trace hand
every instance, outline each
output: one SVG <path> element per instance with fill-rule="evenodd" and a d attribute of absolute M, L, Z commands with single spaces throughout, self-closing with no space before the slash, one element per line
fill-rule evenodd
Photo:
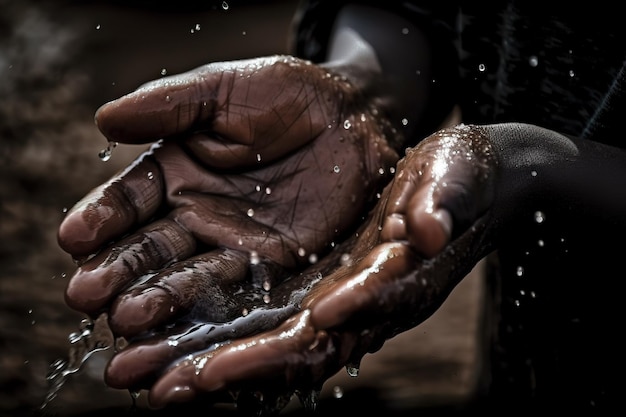
<path fill-rule="evenodd" d="M 189 320 L 227 322 L 241 315 L 241 304 L 226 305 L 215 291 L 223 295 L 239 284 L 258 290 L 275 285 L 286 273 L 310 264 L 323 255 L 355 227 L 375 190 L 387 181 L 399 155 L 389 145 L 384 112 L 375 114 L 367 97 L 340 74 L 295 58 L 279 56 L 205 65 L 190 72 L 148 83 L 134 92 L 101 107 L 96 114 L 96 123 L 111 142 L 134 143 L 156 142 L 130 166 L 94 190 L 71 209 L 58 230 L 59 245 L 81 264 L 67 286 L 66 299 L 70 307 L 94 316 L 108 309 L 111 328 L 116 335 L 132 337 L 187 315 Z"/>
<path fill-rule="evenodd" d="M 152 406 L 161 407 L 170 403 L 196 400 L 212 402 L 233 400 L 225 394 L 233 392 L 248 405 L 251 398 L 258 399 L 257 411 L 277 411 L 293 392 L 307 398 L 307 393 L 318 391 L 326 380 L 343 367 L 357 368 L 364 354 L 378 350 L 390 338 L 423 322 L 442 304 L 453 289 L 483 257 L 494 249 L 522 215 L 531 217 L 537 205 L 550 190 L 553 166 L 558 172 L 574 160 L 572 142 L 564 136 L 529 125 L 507 124 L 480 127 L 463 125 L 437 132 L 413 149 L 399 162 L 396 175 L 362 229 L 317 266 L 312 266 L 305 276 L 313 275 L 316 268 L 323 277 L 312 282 L 304 280 L 306 293 L 289 318 L 274 328 L 244 337 L 221 341 L 174 363 L 150 388 L 149 399 Z M 124 373 L 124 365 L 129 366 L 142 347 L 132 347 L 121 352 L 108 369 L 112 373 Z M 302 280 L 301 275 L 276 286 L 276 292 L 282 293 L 281 287 Z M 543 140 L 542 147 L 530 148 L 526 145 Z M 350 253 L 351 263 L 343 262 L 346 253 Z M 545 174 L 549 182 L 536 178 Z M 527 158 L 529 149 L 535 158 Z M 531 202 L 522 204 L 523 196 Z"/>
<path fill-rule="evenodd" d="M 344 366 L 358 367 L 362 356 L 380 348 L 387 339 L 422 322 L 438 308 L 455 286 L 490 249 L 482 244 L 488 231 L 488 210 L 493 199 L 498 163 L 486 135 L 479 129 L 459 127 L 435 134 L 410 151 L 398 165 L 396 175 L 365 224 L 339 247 L 306 271 L 272 287 L 269 303 L 250 314 L 227 323 L 202 323 L 155 335 L 146 340 L 137 340 L 116 354 L 106 369 L 107 383 L 118 388 L 141 387 L 150 389 L 150 403 L 157 408 L 169 403 L 201 399 L 209 402 L 232 401 L 227 392 L 241 392 L 237 400 L 256 398 L 248 393 L 261 392 L 264 400 L 259 407 L 271 410 L 284 404 L 284 400 L 294 392 L 303 393 L 320 389 L 324 381 Z M 159 377 L 161 370 L 176 359 L 175 364 Z M 233 295 L 220 295 L 232 301 Z M 472 227 L 461 226 L 471 221 Z"/>

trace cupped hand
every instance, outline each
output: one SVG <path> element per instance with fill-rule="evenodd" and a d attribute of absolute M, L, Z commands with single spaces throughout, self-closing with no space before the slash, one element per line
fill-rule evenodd
<path fill-rule="evenodd" d="M 127 168 L 80 200 L 68 213 L 58 231 L 59 245 L 80 263 L 69 283 L 65 298 L 70 307 L 93 316 L 107 310 L 112 330 L 118 336 L 133 337 L 190 314 L 190 320 L 225 322 L 240 316 L 242 309 L 238 303 L 228 305 L 220 295 L 240 284 L 248 290 L 270 288 L 288 274 L 322 257 L 356 225 L 375 191 L 388 181 L 399 154 L 388 143 L 390 136 L 383 112 L 344 76 L 292 57 L 278 56 L 210 64 L 185 73 L 155 81 L 101 107 L 96 114 L 97 125 L 110 142 L 134 143 L 154 143 Z"/>
<path fill-rule="evenodd" d="M 170 332 L 134 342 L 116 354 L 106 369 L 107 383 L 118 388 L 148 388 L 150 403 L 155 407 L 201 399 L 208 402 L 233 401 L 230 393 L 239 394 L 238 399 L 258 398 L 257 411 L 274 411 L 285 404 L 284 399 L 295 393 L 302 395 L 319 390 L 325 381 L 343 367 L 357 367 L 365 354 L 379 349 L 387 339 L 424 321 L 440 306 L 456 285 L 490 249 L 488 242 L 490 209 L 494 197 L 499 164 L 485 130 L 476 127 L 460 126 L 438 132 L 411 149 L 398 164 L 395 178 L 384 190 L 378 203 L 360 229 L 328 255 L 302 273 L 293 276 L 268 290 L 269 303 L 228 323 L 200 323 L 181 332 Z"/>

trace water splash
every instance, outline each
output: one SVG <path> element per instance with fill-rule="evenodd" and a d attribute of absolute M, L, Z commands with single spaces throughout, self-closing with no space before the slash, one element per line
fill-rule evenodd
<path fill-rule="evenodd" d="M 83 319 L 79 326 L 79 330 L 70 334 L 68 338 L 71 345 L 67 359 L 58 359 L 50 364 L 48 373 L 46 377 L 48 384 L 48 391 L 43 403 L 39 409 L 44 410 L 56 398 L 58 393 L 70 376 L 79 371 L 88 358 L 94 353 L 108 349 L 113 343 L 113 336 L 108 326 L 106 314 L 103 314 L 94 321 L 87 319 Z"/>

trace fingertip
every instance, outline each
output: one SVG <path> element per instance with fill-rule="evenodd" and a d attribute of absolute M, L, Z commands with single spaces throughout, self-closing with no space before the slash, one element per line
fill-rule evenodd
<path fill-rule="evenodd" d="M 162 376 L 153 386 L 150 390 L 148 396 L 148 401 L 151 408 L 160 409 L 172 403 L 181 403 L 190 401 L 196 397 L 197 392 L 194 386 L 193 381 L 196 376 L 195 366 L 192 364 L 186 364 L 173 368 Z"/>
<path fill-rule="evenodd" d="M 178 310 L 177 306 L 172 298 L 164 289 L 156 287 L 149 287 L 138 291 L 134 291 L 123 295 L 117 299 L 111 308 L 109 322 L 112 331 L 117 335 L 125 337 L 130 337 L 157 326 L 176 314 Z"/>

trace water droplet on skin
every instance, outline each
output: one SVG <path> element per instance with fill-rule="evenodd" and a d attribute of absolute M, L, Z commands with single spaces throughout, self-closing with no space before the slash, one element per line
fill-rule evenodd
<path fill-rule="evenodd" d="M 350 266 L 352 263 L 352 258 L 350 254 L 346 253 L 345 253 L 341 255 L 340 262 L 342 266 Z"/>
<path fill-rule="evenodd" d="M 254 215 L 255 214 L 253 209 L 251 207 L 249 210 L 248 208 L 247 214 L 249 217 L 253 217 Z"/>
<path fill-rule="evenodd" d="M 265 294 L 264 296 L 263 294 L 263 301 L 265 304 L 269 304 L 270 300 L 271 302 L 270 296 L 269 294 Z"/>
<path fill-rule="evenodd" d="M 251 251 L 250 254 L 250 264 L 253 265 L 258 265 L 260 262 L 260 257 L 257 251 Z"/>
<path fill-rule="evenodd" d="M 162 68 L 160 73 L 164 76 L 167 75 L 167 70 L 164 68 Z"/>
<path fill-rule="evenodd" d="M 310 254 L 308 259 L 309 261 L 309 263 L 313 264 L 317 263 L 318 259 L 317 255 L 315 254 Z"/>
<path fill-rule="evenodd" d="M 299 248 L 298 251 L 298 255 L 302 257 L 306 255 L 306 252 L 304 248 Z"/>
<path fill-rule="evenodd" d="M 246 316 L 248 315 L 248 311 L 245 307 L 242 311 L 242 316 Z"/>
<path fill-rule="evenodd" d="M 261 154 L 257 154 L 256 156 L 257 162 L 261 162 Z"/>
<path fill-rule="evenodd" d="M 333 168 L 333 172 L 336 173 L 340 173 L 341 170 L 339 166 L 335 165 Z"/>
<path fill-rule="evenodd" d="M 357 377 L 359 373 L 359 368 L 358 366 L 350 365 L 346 365 L 346 369 L 347 373 L 350 377 Z"/>
<path fill-rule="evenodd" d="M 173 101 L 172 100 L 171 96 L 167 95 L 165 98 L 165 101 L 169 103 L 169 102 Z"/>
<path fill-rule="evenodd" d="M 343 397 L 343 390 L 342 388 L 338 386 L 334 386 L 332 392 L 334 398 L 339 399 Z"/>
<path fill-rule="evenodd" d="M 343 126 L 345 130 L 346 128 L 346 130 L 351 128 L 351 126 L 352 126 L 350 121 L 349 120 L 345 120 Z"/>
<path fill-rule="evenodd" d="M 272 192 L 270 187 L 266 187 L 265 191 L 266 195 L 270 195 L 271 193 Z"/>
<path fill-rule="evenodd" d="M 154 178 L 154 176 L 153 171 L 152 173 L 151 171 L 147 173 L 147 177 L 149 180 L 153 180 Z"/>

